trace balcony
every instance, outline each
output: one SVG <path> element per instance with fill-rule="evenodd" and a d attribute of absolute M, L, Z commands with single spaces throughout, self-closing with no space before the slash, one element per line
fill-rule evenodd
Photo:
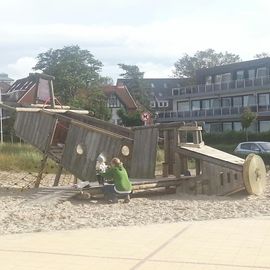
<path fill-rule="evenodd" d="M 180 88 L 173 88 L 172 91 L 174 93 L 178 92 L 178 95 L 173 94 L 173 96 L 194 95 L 198 94 L 211 93 L 220 92 L 233 89 L 245 89 L 257 87 L 270 86 L 270 76 L 266 76 L 268 77 L 264 77 L 251 79 L 238 80 L 226 82 L 216 83 L 214 84 L 196 85 Z"/>
<path fill-rule="evenodd" d="M 205 109 L 190 111 L 184 111 L 172 112 L 174 111 L 160 112 L 158 113 L 157 122 L 162 122 L 183 121 L 202 121 L 214 119 L 224 119 L 228 118 L 239 117 L 243 112 L 245 108 L 246 107 L 221 107 L 219 108 Z M 262 115 L 266 115 L 270 117 L 270 105 L 253 105 L 255 106 L 250 106 L 248 107 L 252 110 L 250 111 L 256 112 L 259 116 Z"/>

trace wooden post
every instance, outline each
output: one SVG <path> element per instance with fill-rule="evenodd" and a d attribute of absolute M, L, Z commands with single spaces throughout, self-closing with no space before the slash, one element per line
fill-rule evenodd
<path fill-rule="evenodd" d="M 49 86 L 51 99 L 51 106 L 54 110 L 55 106 L 55 99 L 53 86 L 53 82 L 52 78 L 49 82 Z"/>
<path fill-rule="evenodd" d="M 187 157 L 186 157 L 182 155 L 180 157 L 180 173 L 185 175 L 188 169 L 188 163 L 187 165 L 188 160 Z"/>
<path fill-rule="evenodd" d="M 168 163 L 164 162 L 163 164 L 162 162 L 162 176 L 164 177 L 168 177 L 169 173 L 168 168 L 168 166 L 169 168 Z"/>
<path fill-rule="evenodd" d="M 59 184 L 59 182 L 63 168 L 59 163 L 57 174 L 56 172 L 56 174 L 53 186 L 58 186 Z"/>
<path fill-rule="evenodd" d="M 41 162 L 41 167 L 36 180 L 35 183 L 34 187 L 37 188 L 39 187 L 42 177 L 42 175 L 44 171 L 48 156 L 46 155 L 44 155 L 43 160 Z"/>
<path fill-rule="evenodd" d="M 200 175 L 201 169 L 200 159 L 195 159 L 196 172 L 196 176 Z"/>

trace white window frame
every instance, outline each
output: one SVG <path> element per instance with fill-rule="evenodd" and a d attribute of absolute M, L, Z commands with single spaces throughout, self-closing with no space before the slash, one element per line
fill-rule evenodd
<path fill-rule="evenodd" d="M 172 88 L 172 96 L 179 96 L 180 92 L 180 88 Z M 174 95 L 174 91 L 177 90 L 178 94 L 176 95 Z"/>
<path fill-rule="evenodd" d="M 168 107 L 169 103 L 168 101 L 158 101 L 158 106 L 159 108 L 163 108 Z"/>
<path fill-rule="evenodd" d="M 154 101 L 150 101 L 150 106 L 151 108 L 155 108 L 156 106 L 156 102 Z"/>

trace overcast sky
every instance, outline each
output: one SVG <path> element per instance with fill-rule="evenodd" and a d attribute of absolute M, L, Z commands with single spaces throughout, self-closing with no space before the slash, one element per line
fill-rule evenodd
<path fill-rule="evenodd" d="M 172 76 L 173 65 L 184 53 L 193 54 L 198 50 L 212 48 L 218 51 L 228 51 L 240 55 L 243 60 L 251 60 L 256 53 L 269 52 L 270 36 L 269 32 L 270 26 L 269 14 L 270 10 L 270 0 L 228 0 L 224 1 L 210 0 L 131 0 L 23 0 L 1 0 L 0 5 L 0 72 L 8 73 L 10 77 L 17 79 L 28 75 L 35 63 L 38 54 L 51 48 L 56 49 L 64 46 L 77 44 L 83 49 L 87 49 L 104 65 L 102 74 L 111 77 L 115 80 L 121 72 L 116 64 L 121 63 L 136 65 L 145 73 L 145 77 L 167 77 Z"/>

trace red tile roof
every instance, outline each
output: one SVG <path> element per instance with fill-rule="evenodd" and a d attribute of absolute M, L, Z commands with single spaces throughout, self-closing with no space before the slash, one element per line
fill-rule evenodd
<path fill-rule="evenodd" d="M 136 110 L 137 108 L 136 102 L 135 101 L 126 87 L 122 85 L 114 86 L 112 86 L 108 85 L 110 86 L 105 86 L 103 89 L 104 93 L 108 96 L 113 93 L 116 94 L 119 99 L 123 105 L 128 109 L 126 110 Z"/>

